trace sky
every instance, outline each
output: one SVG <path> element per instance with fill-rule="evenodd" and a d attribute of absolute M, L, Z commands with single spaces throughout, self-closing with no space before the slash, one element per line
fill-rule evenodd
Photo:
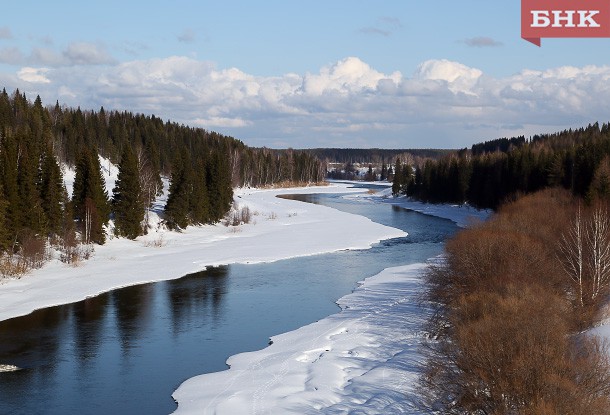
<path fill-rule="evenodd" d="M 59 104 L 83 109 L 131 111 L 226 134 L 258 147 L 285 148 L 341 147 L 346 148 L 460 148 L 491 139 L 550 132 L 610 121 L 610 39 L 543 39 L 540 48 L 520 38 L 520 2 L 471 0 L 396 0 L 220 1 L 120 1 L 88 2 L 23 0 L 4 5 L 0 22 L 0 85 L 10 93 L 17 88 L 32 100 L 39 94 L 45 105 Z"/>

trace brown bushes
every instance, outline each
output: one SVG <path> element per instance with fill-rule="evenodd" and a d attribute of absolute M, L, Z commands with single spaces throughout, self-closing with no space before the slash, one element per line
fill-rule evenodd
<path fill-rule="evenodd" d="M 577 313 L 568 278 L 557 255 L 557 244 L 569 221 L 574 203 L 569 195 L 562 191 L 549 190 L 517 200 L 507 205 L 491 220 L 477 227 L 463 231 L 446 244 L 446 261 L 428 270 L 427 279 L 429 284 L 428 299 L 437 306 L 437 313 L 429 323 L 436 340 L 431 342 L 426 371 L 422 378 L 424 405 L 430 412 L 488 414 L 597 414 L 610 413 L 610 374 L 605 346 L 595 339 L 576 334 L 576 328 L 583 326 L 582 314 Z"/>

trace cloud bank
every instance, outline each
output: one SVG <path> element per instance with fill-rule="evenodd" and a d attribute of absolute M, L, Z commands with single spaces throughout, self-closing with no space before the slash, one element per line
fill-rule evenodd
<path fill-rule="evenodd" d="M 83 64 L 75 66 L 51 66 L 49 57 L 40 59 L 47 66 L 25 65 L 15 73 L 0 73 L 0 83 L 9 90 L 19 88 L 32 97 L 39 93 L 46 104 L 53 104 L 56 99 L 68 105 L 96 109 L 100 107 L 152 114 L 186 124 L 216 130 L 239 138 L 251 145 L 277 147 L 313 147 L 326 146 L 349 147 L 464 147 L 480 141 L 506 136 L 550 132 L 569 127 L 582 126 L 595 121 L 608 121 L 610 110 L 609 92 L 610 66 L 563 67 L 542 71 L 524 70 L 509 77 L 495 78 L 476 68 L 448 60 L 431 60 L 421 63 L 409 76 L 399 72 L 383 73 L 356 57 L 349 57 L 323 67 L 318 72 L 270 77 L 254 76 L 236 68 L 218 68 L 215 64 L 181 56 L 147 60 L 138 60 L 110 65 L 85 65 L 90 63 L 107 61 L 107 55 L 95 48 L 89 49 L 75 45 L 63 52 L 60 58 Z"/>

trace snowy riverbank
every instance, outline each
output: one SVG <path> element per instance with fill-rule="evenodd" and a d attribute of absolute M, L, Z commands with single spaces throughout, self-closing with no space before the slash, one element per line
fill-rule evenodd
<path fill-rule="evenodd" d="M 248 206 L 253 214 L 251 223 L 234 228 L 220 225 L 187 228 L 183 233 L 162 231 L 152 232 L 134 241 L 118 238 L 110 239 L 104 246 L 96 246 L 93 257 L 74 268 L 55 260 L 17 280 L 4 280 L 0 287 L 0 321 L 26 314 L 41 308 L 78 301 L 120 287 L 176 278 L 215 265 L 237 263 L 269 262 L 294 257 L 348 249 L 364 249 L 381 240 L 406 235 L 402 231 L 375 223 L 366 218 L 325 207 L 277 198 L 277 194 L 334 192 L 341 193 L 359 192 L 363 189 L 348 189 L 347 185 L 335 184 L 324 187 L 272 190 L 239 190 L 234 194 L 240 206 Z"/>
<path fill-rule="evenodd" d="M 299 329 L 272 337 L 273 344 L 262 350 L 237 355 L 228 359 L 230 370 L 202 375 L 188 380 L 172 395 L 179 405 L 176 414 L 271 414 L 278 413 L 317 414 L 322 413 L 419 414 L 413 403 L 416 383 L 422 358 L 419 347 L 424 338 L 422 325 L 431 311 L 418 301 L 423 288 L 421 278 L 425 263 L 385 269 L 378 275 L 368 278 L 353 292 L 337 301 L 343 311 Z M 385 202 L 451 220 L 464 227 L 472 220 L 484 220 L 490 213 L 470 208 L 444 205 L 427 205 L 404 198 L 392 198 L 387 189 L 374 193 L 352 193 L 343 197 L 359 200 L 371 199 L 380 202 Z"/>
<path fill-rule="evenodd" d="M 351 294 L 340 299 L 341 312 L 291 332 L 272 337 L 273 344 L 263 350 L 239 354 L 228 359 L 229 370 L 195 377 L 183 383 L 173 396 L 179 404 L 176 414 L 265 414 L 289 413 L 300 414 L 345 413 L 388 414 L 399 413 L 418 413 L 408 398 L 413 394 L 421 358 L 419 346 L 423 338 L 421 326 L 427 317 L 429 310 L 419 305 L 418 298 L 422 284 L 420 276 L 424 263 L 387 269 L 373 277 L 369 278 Z"/>

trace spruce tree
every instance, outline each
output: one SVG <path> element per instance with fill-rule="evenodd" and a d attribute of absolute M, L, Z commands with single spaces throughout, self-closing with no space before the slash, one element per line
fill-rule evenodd
<path fill-rule="evenodd" d="M 403 179 L 403 171 L 400 160 L 398 157 L 396 160 L 394 171 L 394 176 L 392 186 L 392 193 L 395 197 L 396 196 L 400 193 Z"/>
<path fill-rule="evenodd" d="M 144 215 L 144 211 L 142 201 L 142 194 L 138 172 L 138 162 L 130 146 L 126 145 L 124 149 L 119 168 L 118 176 L 113 193 L 112 205 L 115 223 L 115 233 L 120 236 L 124 236 L 133 240 L 142 233 L 142 228 L 141 223 Z"/>
<path fill-rule="evenodd" d="M 210 218 L 213 223 L 221 219 L 229 209 L 233 200 L 233 193 L 231 185 L 231 178 L 226 161 L 228 158 L 221 157 L 220 150 L 212 153 L 209 161 L 206 166 L 206 183 L 209 194 L 210 208 Z"/>
<path fill-rule="evenodd" d="M 189 216 L 190 204 L 189 199 L 191 192 L 191 173 L 192 167 L 186 150 L 184 150 L 175 157 L 172 168 L 168 199 L 165 208 L 165 212 L 167 223 L 170 228 L 186 228 L 189 224 Z"/>
<path fill-rule="evenodd" d="M 31 154 L 27 148 L 22 148 L 19 160 L 19 166 L 17 179 L 18 187 L 20 218 L 19 228 L 24 228 L 29 229 L 36 234 L 44 231 L 45 227 L 45 216 L 37 185 L 39 177 L 39 173 L 38 169 L 39 159 L 37 154 Z"/>
<path fill-rule="evenodd" d="M 3 189 L 2 183 L 0 180 L 0 253 L 8 249 L 10 240 L 9 230 L 6 223 L 6 210 L 8 203 L 5 196 Z"/>
<path fill-rule="evenodd" d="M 49 234 L 60 235 L 62 230 L 64 212 L 66 196 L 66 192 L 63 181 L 63 175 L 51 148 L 47 148 L 43 158 L 40 185 L 40 191 L 46 218 L 46 229 Z"/>
<path fill-rule="evenodd" d="M 206 182 L 205 164 L 202 158 L 198 158 L 193 169 L 192 182 L 192 192 L 189 198 L 190 205 L 189 209 L 192 223 L 197 224 L 204 224 L 210 222 L 209 207 L 209 199 Z"/>
<path fill-rule="evenodd" d="M 86 148 L 82 152 L 80 157 L 76 165 L 76 174 L 73 191 L 73 195 L 72 199 L 75 218 L 79 221 L 84 232 L 85 242 L 95 242 L 101 244 L 105 243 L 105 235 L 102 227 L 107 223 L 109 214 L 109 206 L 108 199 L 104 184 L 102 180 L 101 169 L 97 152 L 92 152 Z"/>

